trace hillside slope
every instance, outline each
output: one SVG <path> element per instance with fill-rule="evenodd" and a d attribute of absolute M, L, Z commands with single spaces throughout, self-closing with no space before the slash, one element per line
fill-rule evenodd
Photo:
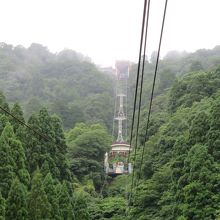
<path fill-rule="evenodd" d="M 28 118 L 32 113 L 37 111 L 43 106 L 47 106 L 51 112 L 55 112 L 62 117 L 65 128 L 72 128 L 76 122 L 100 122 L 104 124 L 110 129 L 111 123 L 113 100 L 113 78 L 99 71 L 96 66 L 92 63 L 88 57 L 71 50 L 64 50 L 57 54 L 50 53 L 47 48 L 39 44 L 34 43 L 27 49 L 21 46 L 14 47 L 1 42 L 0 49 L 0 75 L 1 79 L 0 86 L 7 98 L 9 102 L 20 102 L 24 107 L 25 114 Z"/>

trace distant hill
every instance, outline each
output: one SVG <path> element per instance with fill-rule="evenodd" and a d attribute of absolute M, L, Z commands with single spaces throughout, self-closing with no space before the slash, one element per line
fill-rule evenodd
<path fill-rule="evenodd" d="M 113 104 L 113 80 L 112 76 L 104 74 L 92 63 L 89 58 L 72 50 L 64 50 L 57 54 L 53 54 L 45 47 L 39 44 L 33 43 L 28 49 L 21 46 L 14 47 L 4 43 L 0 43 L 0 88 L 6 96 L 9 102 L 18 102 L 22 103 L 26 117 L 32 113 L 37 111 L 43 106 L 48 107 L 51 112 L 55 112 L 62 117 L 65 128 L 73 127 L 76 122 L 101 122 L 109 128 L 111 127 Z"/>
<path fill-rule="evenodd" d="M 52 53 L 45 47 L 34 42 L 28 49 L 21 46 L 14 47 L 5 43 L 0 43 L 0 88 L 6 96 L 8 101 L 12 103 L 17 101 L 21 103 L 24 108 L 25 116 L 28 117 L 34 112 L 38 111 L 42 106 L 46 106 L 51 113 L 57 113 L 62 119 L 66 129 L 73 127 L 76 122 L 82 122 L 91 123 L 100 122 L 106 126 L 110 131 L 112 124 L 114 93 L 114 74 L 106 74 L 114 70 L 107 68 L 101 69 L 91 62 L 90 58 L 72 50 L 66 49 L 56 54 Z M 158 73 L 155 91 L 155 96 L 162 94 L 179 78 L 190 72 L 199 71 L 208 71 L 220 64 L 220 45 L 212 49 L 201 49 L 193 53 L 170 51 L 159 63 Z M 149 100 L 155 64 L 155 52 L 153 52 L 149 60 L 145 60 L 145 75 L 143 91 L 145 95 L 143 99 L 143 106 L 146 106 Z M 132 112 L 133 100 L 136 78 L 137 64 L 133 64 L 131 67 L 128 92 L 129 92 L 128 113 Z"/>

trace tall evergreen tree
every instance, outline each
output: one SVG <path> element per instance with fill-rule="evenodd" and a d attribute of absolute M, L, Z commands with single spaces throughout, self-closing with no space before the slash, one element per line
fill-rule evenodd
<path fill-rule="evenodd" d="M 9 149 L 9 157 L 10 155 L 13 162 L 13 172 L 19 177 L 20 181 L 24 183 L 26 186 L 29 182 L 29 178 L 30 180 L 29 174 L 26 168 L 25 163 L 26 159 L 24 149 L 20 141 L 16 139 L 16 137 L 13 130 L 13 128 L 8 122 L 8 124 L 5 128 L 6 131 L 1 134 L 5 137 L 4 138 L 5 144 L 8 145 Z"/>
<path fill-rule="evenodd" d="M 0 181 L 0 189 L 5 199 L 6 198 L 10 189 L 12 181 L 15 175 L 14 171 L 15 165 L 12 155 L 12 153 L 10 145 L 10 139 L 12 139 L 13 135 L 13 131 L 11 125 L 8 123 L 7 123 L 0 137 Z"/>
<path fill-rule="evenodd" d="M 46 108 L 44 108 L 40 110 L 39 115 L 39 125 L 41 132 L 47 136 L 49 140 L 41 139 L 41 151 L 42 165 L 44 161 L 47 161 L 49 165 L 50 171 L 53 177 L 59 177 L 60 173 L 59 174 L 59 170 L 56 166 L 56 152 L 57 148 L 55 142 L 55 136 L 52 125 L 51 118 Z"/>
<path fill-rule="evenodd" d="M 25 123 L 25 121 L 23 113 L 21 106 L 17 103 L 15 103 L 12 108 L 11 111 L 11 112 L 15 117 L 19 119 L 19 121 L 13 117 L 10 116 L 10 123 L 12 124 L 13 128 L 14 131 L 16 136 L 22 143 L 24 146 L 26 136 L 25 133 L 25 129 L 24 125 L 21 124 L 21 122 Z"/>
<path fill-rule="evenodd" d="M 70 172 L 66 155 L 67 153 L 67 147 L 65 139 L 64 132 L 62 128 L 62 123 L 59 117 L 55 115 L 54 114 L 51 118 L 52 125 L 55 136 L 56 148 L 55 160 L 57 168 L 59 169 L 60 176 L 59 177 L 60 180 L 70 180 Z"/>
<path fill-rule="evenodd" d="M 48 201 L 51 205 L 50 216 L 51 219 L 57 220 L 62 219 L 60 216 L 59 207 L 59 203 L 56 188 L 56 184 L 50 173 L 48 173 L 44 179 L 43 183 L 44 187 L 48 200 Z"/>
<path fill-rule="evenodd" d="M 73 219 L 73 213 L 71 201 L 71 198 L 68 192 L 68 190 L 65 183 L 61 184 L 62 183 L 58 184 L 56 188 L 58 197 L 60 211 L 61 219 L 67 220 L 72 219 Z"/>
<path fill-rule="evenodd" d="M 43 159 L 42 160 L 41 151 L 41 146 L 40 139 L 41 137 L 33 131 L 27 128 L 26 129 L 25 133 L 26 133 L 25 143 L 25 147 L 26 153 L 28 170 L 31 175 L 37 168 L 37 167 L 41 167 Z M 33 114 L 29 119 L 28 121 L 28 125 L 38 132 L 40 132 L 39 124 L 39 120 L 37 116 Z"/>
<path fill-rule="evenodd" d="M 23 114 L 23 112 L 20 105 L 17 103 L 15 103 L 12 108 L 11 110 L 11 114 L 12 114 L 22 122 L 24 123 L 25 122 Z M 10 123 L 11 123 L 14 129 L 15 134 L 17 130 L 21 125 L 19 121 L 12 117 L 10 119 Z"/>
<path fill-rule="evenodd" d="M 25 161 L 26 163 L 26 158 L 25 156 L 24 149 L 20 141 L 19 141 L 14 138 L 15 139 L 11 139 L 10 144 L 11 149 L 12 153 L 12 157 L 14 161 L 15 164 L 14 171 L 19 178 L 19 180 L 27 186 L 29 184 L 30 178 L 29 174 L 26 168 Z"/>
<path fill-rule="evenodd" d="M 31 191 L 29 195 L 28 202 L 28 213 L 29 219 L 33 220 L 48 219 L 50 218 L 51 208 L 51 206 L 49 202 L 48 201 L 47 195 L 46 195 L 42 180 L 42 176 L 38 168 L 34 173 L 31 186 Z"/>
<path fill-rule="evenodd" d="M 46 136 L 52 140 L 54 140 L 55 135 L 53 129 L 51 121 L 51 118 L 46 108 L 44 108 L 40 110 L 39 115 L 39 126 L 43 134 L 48 135 Z M 56 150 L 56 146 L 54 146 L 54 143 L 47 141 L 43 140 L 42 143 L 42 147 L 41 151 L 43 155 L 44 154 L 50 153 L 50 154 L 52 157 L 55 156 Z"/>
<path fill-rule="evenodd" d="M 7 200 L 6 216 L 6 220 L 24 220 L 28 219 L 27 216 L 27 200 L 26 202 L 27 197 L 27 193 L 26 188 L 18 179 L 19 178 L 15 178 L 12 184 Z"/>

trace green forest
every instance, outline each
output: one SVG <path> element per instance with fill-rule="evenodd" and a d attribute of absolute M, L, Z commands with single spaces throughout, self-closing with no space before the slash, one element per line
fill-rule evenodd
<path fill-rule="evenodd" d="M 113 103 L 113 87 L 114 77 L 102 73 L 94 64 L 90 62 L 90 59 L 75 51 L 66 49 L 56 54 L 51 53 L 47 48 L 40 44 L 34 43 L 28 48 L 21 46 L 14 47 L 4 43 L 0 43 L 0 77 L 1 75 L 0 87 L 4 92 L 9 103 L 14 103 L 18 101 L 22 106 L 24 110 L 24 115 L 26 119 L 33 113 L 39 111 L 41 108 L 46 106 L 49 112 L 58 114 L 62 119 L 65 129 L 70 129 L 76 122 L 96 123 L 100 123 L 110 129 L 112 125 Z"/>
<path fill-rule="evenodd" d="M 53 54 L 44 46 L 34 43 L 28 48 L 1 43 L 0 48 L 0 106 L 7 111 L 0 110 L 0 220 L 39 220 L 43 219 L 76 220 L 125 220 L 220 220 L 220 45 L 210 50 L 202 49 L 192 53 L 172 51 L 160 60 L 148 135 L 145 143 L 145 133 L 149 101 L 155 65 L 155 52 L 145 62 L 145 72 L 140 130 L 137 135 L 138 141 L 136 167 L 140 166 L 141 152 L 145 145 L 145 151 L 142 170 L 136 169 L 134 173 L 135 177 L 135 188 L 132 202 L 128 208 L 128 200 L 131 183 L 131 175 L 121 175 L 114 178 L 106 177 L 103 169 L 104 153 L 110 150 L 112 139 L 111 135 L 114 106 L 114 87 L 115 77 L 104 73 L 86 56 L 71 50 L 65 50 L 57 54 Z M 129 127 L 130 127 L 137 69 L 137 64 L 132 64 L 130 74 L 128 89 L 129 96 L 128 105 Z M 28 127 L 21 124 L 26 122 Z"/>

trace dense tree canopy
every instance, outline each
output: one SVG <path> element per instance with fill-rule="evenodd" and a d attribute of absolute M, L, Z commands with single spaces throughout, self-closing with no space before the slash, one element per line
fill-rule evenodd
<path fill-rule="evenodd" d="M 71 50 L 65 50 L 57 54 L 50 53 L 47 48 L 39 44 L 33 44 L 27 49 L 21 46 L 14 47 L 3 43 L 0 46 L 0 75 L 2 79 L 0 86 L 9 100 L 0 91 L 0 106 L 20 119 L 19 121 L 0 110 L 0 220 L 23 219 L 29 219 L 38 220 L 43 219 L 104 220 L 108 219 L 119 220 L 125 219 L 146 220 L 195 220 L 216 219 L 220 218 L 220 85 L 220 51 L 219 46 L 211 50 L 199 50 L 194 53 L 169 52 L 161 61 L 156 84 L 149 128 L 145 142 L 145 137 L 149 98 L 155 62 L 155 53 L 152 54 L 150 61 L 146 60 L 146 72 L 144 80 L 143 102 L 141 108 L 141 116 L 140 131 L 138 135 L 138 145 L 135 177 L 135 186 L 131 203 L 128 210 L 128 200 L 131 183 L 131 176 L 123 175 L 113 178 L 105 176 L 103 166 L 104 153 L 109 150 L 112 139 L 110 133 L 113 111 L 113 86 L 114 78 L 103 74 L 98 69 L 88 58 Z M 133 64 L 131 68 L 129 83 L 128 117 L 130 116 L 134 90 L 137 65 Z M 146 149 L 143 159 L 143 167 L 139 171 L 142 148 L 145 144 Z M 20 122 L 27 123 L 29 127 L 22 126 Z M 131 155 L 131 162 L 134 163 L 133 158 L 134 151 Z"/>
<path fill-rule="evenodd" d="M 87 121 L 96 122 L 100 122 L 111 128 L 112 107 L 113 85 L 114 78 L 101 72 L 90 60 L 89 58 L 72 50 L 64 50 L 57 54 L 53 54 L 45 47 L 39 44 L 34 43 L 27 49 L 21 46 L 14 47 L 5 43 L 1 43 L 0 50 L 0 76 L 1 78 L 0 87 L 5 93 L 10 103 L 18 100 L 24 107 L 25 116 L 29 116 L 33 113 L 40 110 L 45 105 L 50 111 L 59 115 L 63 120 L 65 128 L 72 128 L 75 123 Z M 93 101 L 97 102 L 97 112 L 95 115 L 90 113 L 90 105 Z M 107 111 L 102 111 L 103 104 Z M 2 98 L 0 93 L 0 104 Z M 85 103 L 84 99 L 88 99 Z M 105 104 L 101 102 L 105 101 Z"/>
<path fill-rule="evenodd" d="M 130 213 L 131 219 L 187 219 L 193 220 L 206 219 L 216 219 L 218 208 L 220 203 L 219 182 L 219 137 L 219 129 L 218 118 L 220 110 L 219 103 L 219 68 L 214 71 L 208 72 L 193 72 L 175 82 L 169 92 L 168 107 L 160 110 L 169 114 L 158 114 L 158 110 L 154 112 L 152 118 L 146 144 L 146 153 L 144 157 L 143 171 L 141 182 L 136 190 L 135 201 Z"/>

